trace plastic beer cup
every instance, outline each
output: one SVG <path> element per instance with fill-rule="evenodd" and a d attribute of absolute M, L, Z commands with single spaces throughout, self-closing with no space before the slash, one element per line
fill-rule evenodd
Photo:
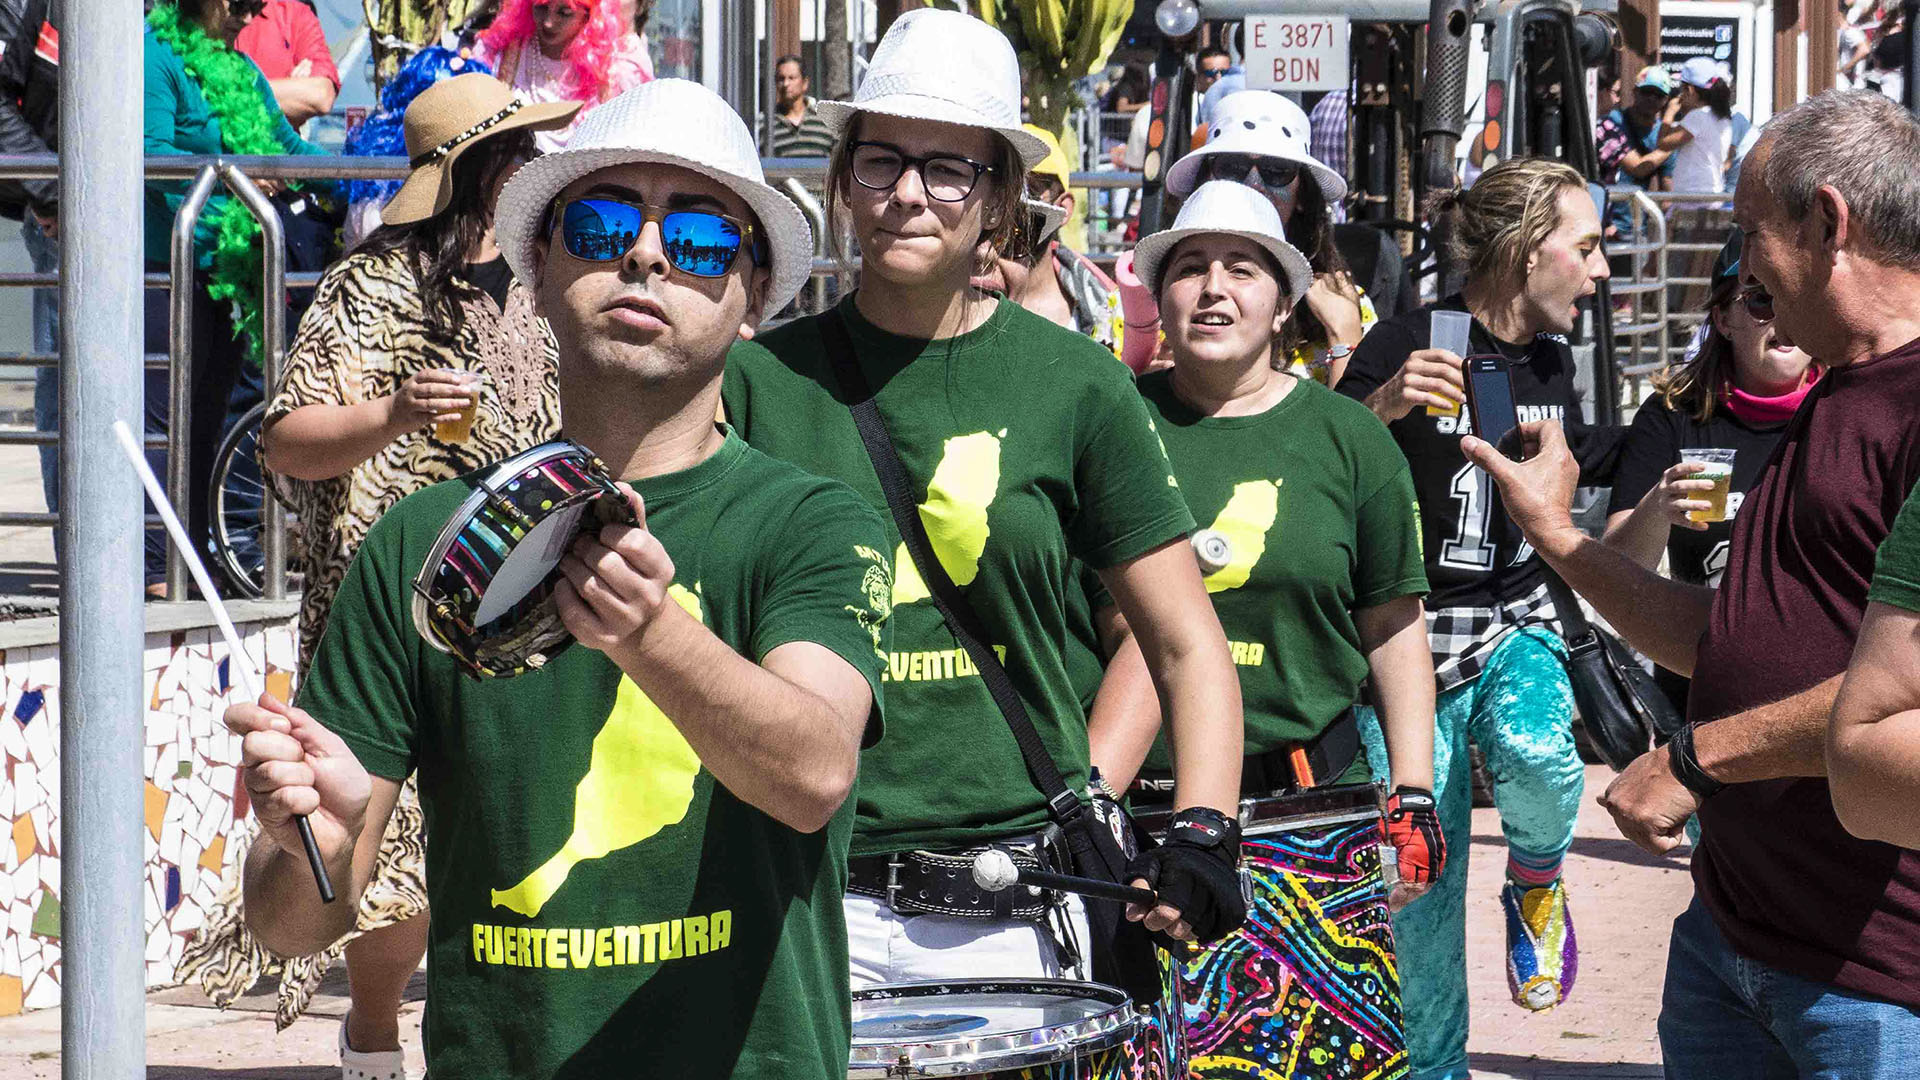
<path fill-rule="evenodd" d="M 453 372 L 462 376 L 468 395 L 468 404 L 460 410 L 458 419 L 435 422 L 435 438 L 442 442 L 463 443 L 467 441 L 477 414 L 477 409 L 485 384 L 484 376 L 473 372 Z"/>
<path fill-rule="evenodd" d="M 1437 350 L 1444 350 L 1463 358 L 1470 353 L 1470 331 L 1472 323 L 1471 315 L 1465 312 L 1437 310 L 1430 314 L 1430 347 Z M 1446 408 L 1430 405 L 1425 406 L 1426 415 L 1456 417 L 1460 415 L 1460 406 L 1457 402 Z"/>
<path fill-rule="evenodd" d="M 1736 450 L 1722 448 L 1686 448 L 1681 451 L 1681 461 L 1702 463 L 1706 467 L 1691 478 L 1712 481 L 1712 490 L 1695 496 L 1710 503 L 1710 509 L 1703 511 L 1688 511 L 1688 520 L 1701 523 L 1721 522 L 1728 519 L 1727 508 L 1731 478 Z"/>

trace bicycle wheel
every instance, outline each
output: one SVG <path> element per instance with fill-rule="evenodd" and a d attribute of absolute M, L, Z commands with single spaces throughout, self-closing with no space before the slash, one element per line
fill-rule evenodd
<path fill-rule="evenodd" d="M 256 456 L 261 425 L 267 407 L 263 402 L 249 410 L 232 426 L 218 447 L 210 480 L 210 524 L 217 563 L 234 593 L 245 598 L 257 598 L 263 594 L 264 553 L 260 543 L 266 499 L 273 496 L 261 473 Z"/>

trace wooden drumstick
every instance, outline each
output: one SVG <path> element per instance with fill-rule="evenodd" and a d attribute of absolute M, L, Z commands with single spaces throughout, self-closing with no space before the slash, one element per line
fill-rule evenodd
<path fill-rule="evenodd" d="M 262 684 L 242 647 L 239 637 L 220 596 L 157 477 L 146 461 L 138 442 L 124 421 L 114 421 L 114 432 L 174 541 L 184 557 L 191 575 L 200 589 L 230 650 L 229 671 L 253 703 L 262 696 Z M 334 902 L 335 893 L 306 815 L 294 815 L 293 819 L 323 903 Z"/>

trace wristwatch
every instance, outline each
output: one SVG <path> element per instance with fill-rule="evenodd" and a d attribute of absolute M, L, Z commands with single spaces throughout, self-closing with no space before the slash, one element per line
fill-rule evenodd
<path fill-rule="evenodd" d="M 1355 346 L 1344 344 L 1329 345 L 1325 352 L 1325 358 L 1329 363 L 1349 358 L 1355 351 Z"/>
<path fill-rule="evenodd" d="M 1684 725 L 1675 732 L 1668 744 L 1670 769 L 1677 780 L 1689 790 L 1704 799 L 1709 798 L 1724 789 L 1726 785 L 1707 774 L 1697 759 L 1694 744 L 1695 724 L 1689 723 Z"/>

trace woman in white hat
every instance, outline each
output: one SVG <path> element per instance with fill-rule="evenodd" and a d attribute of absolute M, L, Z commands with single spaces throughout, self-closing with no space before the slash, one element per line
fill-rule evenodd
<path fill-rule="evenodd" d="M 844 384 L 834 359 L 851 356 L 900 459 L 939 564 L 969 605 L 1068 790 L 1084 799 L 1090 782 L 1086 719 L 1061 659 L 1064 612 L 1074 557 L 1098 569 L 1146 648 L 1147 666 L 1170 710 L 1183 820 L 1172 843 L 1143 858 L 1141 873 L 1156 877 L 1164 901 L 1145 924 L 1172 937 L 1214 939 L 1239 923 L 1243 910 L 1226 837 L 1238 796 L 1240 705 L 1229 655 L 1185 538 L 1193 526 L 1126 371 L 1093 341 L 969 286 L 983 253 L 1004 250 L 1019 227 L 1026 170 L 1045 156 L 1045 144 L 1021 128 L 1019 66 L 1008 40 L 984 23 L 948 10 L 914 9 L 889 29 L 853 102 L 821 102 L 821 113 L 839 129 L 827 180 L 830 216 L 850 225 L 864 258 L 860 288 L 832 311 L 791 323 L 733 350 L 724 387 L 729 418 L 755 447 L 850 484 L 887 508 L 848 405 L 864 396 Z M 855 985 L 944 977 L 1061 974 L 1086 955 L 1087 931 L 1078 898 L 1061 927 L 1043 903 L 1010 915 L 954 867 L 991 842 L 1042 848 L 1050 810 L 987 683 L 937 611 L 921 570 L 904 545 L 896 546 L 887 735 L 862 761 L 847 913 Z"/>
<path fill-rule="evenodd" d="M 422 90 L 405 111 L 404 128 L 414 171 L 381 213 L 385 224 L 324 276 L 301 323 L 262 427 L 263 462 L 279 476 L 302 526 L 297 560 L 305 580 L 300 615 L 301 670 L 309 665 L 346 569 L 372 524 L 404 496 L 551 439 L 559 428 L 553 345 L 526 289 L 516 285 L 491 233 L 494 200 L 508 176 L 535 153 L 533 133 L 566 126 L 578 103 L 526 104 L 490 75 L 470 72 Z M 426 945 L 421 808 L 411 783 L 407 785 L 382 848 L 379 877 L 364 901 L 356 932 L 321 954 L 284 961 L 277 1016 L 282 1028 L 300 1015 L 325 972 L 343 953 L 348 961 L 354 1003 L 340 1035 L 345 1078 L 400 1076 L 397 1008 Z M 241 922 L 236 881 L 217 916 L 188 950 L 179 977 L 198 980 L 216 1001 L 231 1002 L 280 961 L 262 950 Z M 435 422 L 461 420 L 470 424 L 464 433 Z"/>
<path fill-rule="evenodd" d="M 1358 342 L 1378 319 L 1371 302 L 1354 284 L 1334 240 L 1332 208 L 1347 194 L 1345 178 L 1312 156 L 1309 116 L 1291 100 L 1266 90 L 1244 90 L 1226 95 L 1215 107 L 1204 145 L 1177 161 L 1167 172 L 1166 191 L 1179 198 L 1188 197 L 1200 184 L 1217 179 L 1242 183 L 1266 194 L 1282 218 L 1288 241 L 1305 255 L 1314 273 L 1303 304 L 1297 306 L 1280 346 L 1293 369 L 1329 386 L 1337 382 Z"/>
<path fill-rule="evenodd" d="M 1672 191 L 1724 193 L 1726 172 L 1731 160 L 1733 92 L 1725 65 L 1706 57 L 1693 57 L 1681 65 L 1678 75 L 1681 90 L 1669 101 L 1658 147 L 1673 154 Z"/>
<path fill-rule="evenodd" d="M 1134 251 L 1135 270 L 1157 298 L 1173 366 L 1142 376 L 1139 384 L 1188 506 L 1204 530 L 1195 539 L 1207 556 L 1206 588 L 1234 650 L 1246 720 L 1242 795 L 1258 799 L 1316 785 L 1370 780 L 1352 706 L 1366 684 L 1383 718 L 1391 756 L 1388 836 L 1398 854 L 1400 903 L 1424 891 L 1440 873 L 1445 856 L 1433 797 L 1432 745 L 1435 692 L 1422 600 L 1427 588 L 1410 467 L 1386 430 L 1365 407 L 1277 364 L 1274 346 L 1313 276 L 1308 259 L 1286 240 L 1280 215 L 1263 193 L 1231 181 L 1211 181 L 1193 190 L 1171 229 L 1147 236 Z M 1113 752 L 1120 765 L 1146 763 L 1145 776 L 1161 778 L 1169 762 L 1164 745 L 1140 744 Z M 1215 1017 L 1228 1010 L 1216 980 L 1190 980 L 1188 1005 Z M 1302 984 L 1287 988 L 1285 972 L 1273 973 L 1282 993 L 1312 993 Z M 1266 950 L 1241 941 L 1234 956 L 1259 958 Z M 1208 968 L 1210 958 L 1198 953 L 1187 960 L 1190 972 Z M 1233 1057 L 1230 1045 L 1209 1052 Z"/>

